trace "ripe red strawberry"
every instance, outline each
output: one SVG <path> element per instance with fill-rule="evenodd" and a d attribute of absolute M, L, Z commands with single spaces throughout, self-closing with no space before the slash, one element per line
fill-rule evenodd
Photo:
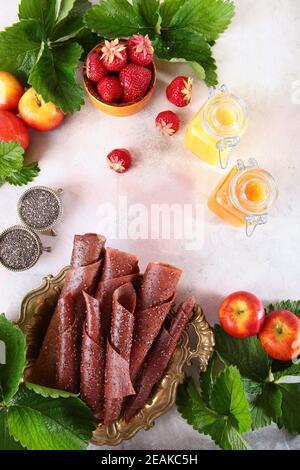
<path fill-rule="evenodd" d="M 117 72 L 121 70 L 125 66 L 127 62 L 127 52 L 125 44 L 120 44 L 118 39 L 111 41 L 105 41 L 105 46 L 101 48 L 102 54 L 101 58 L 105 67 L 110 71 Z"/>
<path fill-rule="evenodd" d="M 179 76 L 174 79 L 167 88 L 166 93 L 168 100 L 175 105 L 179 107 L 185 107 L 190 103 L 192 95 L 192 91 L 193 79 L 189 77 L 183 76 Z"/>
<path fill-rule="evenodd" d="M 173 136 L 179 129 L 180 125 L 180 121 L 177 115 L 172 111 L 166 111 L 159 113 L 157 117 L 156 118 L 156 125 L 160 130 L 163 135 L 168 136 Z"/>
<path fill-rule="evenodd" d="M 123 95 L 123 88 L 118 78 L 114 76 L 107 76 L 102 78 L 99 82 L 97 86 L 98 92 L 103 100 L 107 102 L 115 102 L 119 100 Z"/>
<path fill-rule="evenodd" d="M 130 154 L 128 150 L 124 149 L 115 149 L 107 156 L 107 160 L 109 167 L 113 170 L 118 173 L 123 173 L 127 171 L 130 167 L 132 162 L 132 159 Z"/>
<path fill-rule="evenodd" d="M 128 41 L 127 46 L 127 50 L 129 61 L 135 64 L 146 66 L 150 64 L 153 60 L 154 51 L 151 40 L 149 39 L 148 35 L 144 36 L 140 34 L 131 36 Z"/>
<path fill-rule="evenodd" d="M 126 102 L 136 101 L 142 98 L 146 93 L 151 82 L 152 74 L 150 70 L 146 68 L 139 65 L 133 64 L 128 64 L 121 70 L 120 75 L 120 80 L 122 85 L 124 89 L 124 96 L 123 101 Z"/>
<path fill-rule="evenodd" d="M 91 81 L 96 82 L 97 82 L 103 77 L 109 73 L 107 69 L 104 66 L 102 62 L 99 54 L 95 52 L 91 52 L 90 54 L 89 52 L 86 62 L 86 72 L 87 76 Z"/>

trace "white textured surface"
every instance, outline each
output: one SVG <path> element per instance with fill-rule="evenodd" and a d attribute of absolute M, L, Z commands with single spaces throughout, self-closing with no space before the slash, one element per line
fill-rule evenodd
<path fill-rule="evenodd" d="M 193 291 L 205 309 L 207 317 L 214 324 L 219 300 L 230 292 L 241 289 L 253 291 L 266 302 L 284 298 L 299 298 L 300 180 L 299 167 L 300 106 L 292 103 L 292 86 L 299 78 L 300 48 L 300 2 L 296 0 L 236 0 L 237 12 L 231 28 L 220 40 L 215 48 L 220 80 L 230 87 L 248 103 L 250 114 L 250 126 L 235 155 L 243 158 L 254 157 L 277 178 L 280 191 L 280 198 L 267 226 L 259 230 L 251 240 L 246 239 L 243 231 L 237 231 L 219 222 L 205 207 L 207 197 L 220 176 L 219 172 L 203 164 L 185 150 L 182 144 L 183 131 L 169 141 L 159 136 L 153 124 L 156 113 L 170 107 L 164 96 L 165 85 L 179 72 L 190 71 L 183 66 L 161 64 L 158 86 L 151 104 L 144 112 L 126 119 L 111 118 L 100 113 L 87 101 L 81 112 L 69 117 L 59 129 L 52 133 L 32 133 L 32 143 L 27 155 L 30 160 L 38 159 L 41 167 L 40 177 L 33 183 L 65 188 L 65 215 L 56 239 L 42 239 L 53 247 L 53 253 L 44 255 L 36 266 L 27 273 L 14 274 L 0 268 L 1 301 L 0 309 L 16 320 L 21 299 L 27 291 L 38 286 L 45 275 L 58 272 L 62 266 L 68 264 L 74 233 L 104 230 L 96 214 L 99 203 L 116 201 L 118 196 L 127 194 L 130 202 L 163 202 L 202 203 L 204 208 L 204 243 L 198 252 L 187 252 L 182 241 L 113 241 L 113 245 L 140 255 L 142 269 L 149 259 L 157 259 L 176 264 L 185 269 L 180 291 Z M 186 449 L 214 448 L 210 439 L 198 435 L 180 418 L 175 410 L 158 420 L 153 429 L 146 433 L 142 431 L 131 441 L 124 444 L 119 448 Z M 300 448 L 300 440 L 275 429 L 265 429 L 248 437 L 254 448 Z M 18 198 L 24 190 L 5 185 L 0 188 L 0 231 L 17 222 L 16 206 Z M 128 147 L 135 157 L 135 167 L 126 175 L 118 176 L 108 170 L 104 156 L 114 147 Z M 193 104 L 187 109 L 179 112 L 185 124 L 200 106 L 206 94 L 206 86 L 196 81 Z M 1 29 L 16 20 L 17 0 L 0 0 L 1 13 L 0 24 Z"/>

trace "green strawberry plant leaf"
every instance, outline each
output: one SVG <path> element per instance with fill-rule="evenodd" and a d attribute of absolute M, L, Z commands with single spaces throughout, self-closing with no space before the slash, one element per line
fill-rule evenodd
<path fill-rule="evenodd" d="M 25 353 L 26 343 L 25 337 L 21 330 L 11 322 L 2 314 L 0 317 L 0 354 L 1 352 L 0 361 L 0 410 L 1 408 L 1 403 L 7 405 L 18 391 L 20 381 L 23 375 L 26 361 Z"/>
<path fill-rule="evenodd" d="M 71 2 L 62 2 L 59 12 L 58 16 L 58 20 L 55 27 L 53 34 L 51 34 L 51 41 L 60 41 L 64 38 L 68 38 L 77 34 L 85 27 L 83 17 L 86 11 L 91 7 L 91 3 L 87 0 L 75 0 Z"/>
<path fill-rule="evenodd" d="M 23 166 L 22 168 L 17 171 L 12 172 L 6 179 L 6 181 L 10 184 L 18 186 L 26 185 L 27 184 L 37 177 L 40 171 L 37 161 Z"/>
<path fill-rule="evenodd" d="M 104 0 L 98 4 L 89 9 L 85 15 L 85 21 L 87 26 L 94 32 L 108 39 L 112 39 L 122 37 L 128 37 L 136 33 L 147 34 L 146 24 L 141 24 L 141 18 L 136 9 L 126 0 Z"/>
<path fill-rule="evenodd" d="M 290 384 L 279 384 L 278 386 L 281 392 L 282 396 L 282 415 L 279 421 L 279 424 L 282 424 L 287 430 L 290 434 L 300 434 L 300 416 L 299 412 L 300 406 L 300 384 L 298 383 Z"/>
<path fill-rule="evenodd" d="M 13 398 L 7 412 L 7 420 L 9 432 L 23 446 L 30 450 L 84 450 L 87 446 L 92 436 L 92 433 L 95 427 L 95 420 L 89 408 L 77 397 L 59 398 L 46 397 L 37 394 L 32 390 L 28 389 L 25 385 L 21 385 L 17 393 Z"/>
<path fill-rule="evenodd" d="M 211 407 L 207 406 L 199 394 L 191 378 L 188 382 L 180 386 L 177 398 L 177 406 L 178 410 L 184 419 L 196 430 L 201 433 L 211 436 L 215 443 L 225 450 L 245 450 L 249 449 L 249 445 L 243 438 L 241 434 L 249 429 L 251 424 L 251 417 L 249 409 L 238 368 L 231 366 L 225 368 L 217 377 L 213 386 L 211 396 Z"/>
<path fill-rule="evenodd" d="M 243 376 L 258 382 L 264 381 L 269 377 L 271 361 L 267 354 L 263 349 L 257 337 L 256 336 L 243 339 L 237 339 L 227 334 L 219 325 L 215 325 L 214 330 L 216 345 L 216 349 L 218 353 L 227 363 L 237 366 L 240 372 Z"/>
<path fill-rule="evenodd" d="M 160 5 L 160 1 L 158 0 L 147 0 L 147 3 L 143 0 L 133 0 L 133 5 L 134 11 L 136 11 L 138 15 L 140 15 L 150 27 L 154 27 L 155 29 L 157 25 L 158 25 L 160 16 L 159 13 Z"/>
<path fill-rule="evenodd" d="M 15 441 L 15 439 L 10 435 L 8 431 L 7 416 L 7 410 L 1 410 L 0 408 L 0 450 L 24 450 L 24 449 L 19 442 Z"/>
<path fill-rule="evenodd" d="M 161 21 L 161 28 L 165 28 L 169 27 L 172 20 L 174 16 L 179 10 L 187 0 L 165 0 L 165 1 L 161 3 L 159 13 L 160 11 Z"/>
<path fill-rule="evenodd" d="M 177 10 L 169 24 L 170 28 L 184 28 L 191 29 L 201 34 L 208 41 L 216 40 L 229 26 L 233 18 L 235 11 L 235 7 L 233 1 L 213 0 L 186 0 L 178 10 Z"/>
<path fill-rule="evenodd" d="M 56 15 L 56 0 L 21 0 L 19 7 L 19 19 L 30 19 L 37 20 L 41 26 L 46 35 L 51 34 L 53 30 L 55 25 Z"/>
<path fill-rule="evenodd" d="M 0 57 L 1 69 L 5 70 L 15 75 L 25 84 L 32 68 L 35 64 L 39 55 L 44 37 L 42 28 L 38 21 L 34 20 L 21 20 L 20 22 L 13 25 L 0 32 Z"/>
<path fill-rule="evenodd" d="M 0 144 L 0 175 L 4 180 L 15 171 L 21 170 L 23 163 L 23 158 L 24 150 L 21 145 L 16 142 L 8 142 L 2 141 Z"/>
<path fill-rule="evenodd" d="M 59 390 L 47 387 L 36 384 L 31 383 L 26 381 L 25 384 L 27 388 L 28 389 L 36 393 L 37 394 L 41 395 L 46 398 L 50 397 L 53 398 L 62 398 L 77 397 L 78 395 L 65 391 L 61 390 Z"/>
<path fill-rule="evenodd" d="M 75 77 L 75 73 L 77 65 L 82 53 L 82 48 L 78 44 L 74 43 L 52 49 L 45 46 L 40 58 L 31 71 L 29 81 L 33 87 L 43 98 L 46 102 L 51 101 L 55 103 L 65 113 L 71 113 L 75 111 L 79 111 L 81 106 L 84 102 L 84 96 L 83 89 L 76 82 Z"/>
<path fill-rule="evenodd" d="M 275 310 L 287 310 L 293 313 L 300 318 L 300 300 L 295 301 L 287 300 L 283 300 L 285 301 L 280 301 L 273 304 L 271 304 L 265 309 L 267 314 Z"/>

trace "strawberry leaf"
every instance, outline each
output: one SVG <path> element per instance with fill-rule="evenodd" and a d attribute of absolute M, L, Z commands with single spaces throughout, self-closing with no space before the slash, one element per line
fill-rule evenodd
<path fill-rule="evenodd" d="M 282 394 L 282 415 L 279 420 L 282 425 L 287 429 L 290 434 L 300 434 L 300 417 L 299 413 L 300 403 L 300 384 L 280 384 L 278 385 Z"/>
<path fill-rule="evenodd" d="M 20 381 L 22 377 L 26 362 L 25 355 L 26 345 L 25 336 L 20 329 L 11 322 L 2 314 L 0 317 L 0 351 L 1 355 L 0 360 L 0 403 L 8 404 L 16 393 L 18 389 Z"/>
<path fill-rule="evenodd" d="M 49 35 L 53 30 L 55 25 L 56 13 L 56 0 L 21 0 L 19 7 L 19 19 L 32 19 L 37 20 L 42 27 L 46 35 Z"/>
<path fill-rule="evenodd" d="M 173 58 L 182 59 L 185 61 L 198 63 L 205 72 L 205 82 L 210 86 L 216 85 L 217 83 L 216 65 L 210 47 L 205 40 L 202 35 L 194 31 L 188 30 L 183 28 L 183 29 L 173 29 L 162 31 L 161 37 L 154 41 L 154 45 L 156 54 L 160 59 L 172 60 Z"/>
<path fill-rule="evenodd" d="M 21 385 L 19 390 L 13 399 L 8 409 L 7 418 L 9 433 L 25 447 L 31 450 L 81 450 L 86 449 L 95 426 L 95 421 L 91 412 L 87 406 L 77 397 L 60 398 L 45 397 L 35 393 L 24 385 Z"/>
<path fill-rule="evenodd" d="M 300 320 L 300 300 L 295 301 L 287 300 L 283 300 L 285 301 L 280 301 L 273 304 L 271 304 L 265 309 L 267 314 L 273 311 L 278 310 L 287 310 L 295 314 Z"/>
<path fill-rule="evenodd" d="M 50 50 L 46 45 L 38 61 L 31 71 L 29 79 L 30 83 L 38 93 L 42 95 L 43 99 L 47 102 L 51 101 L 65 113 L 72 113 L 79 110 L 84 101 L 84 96 L 82 87 L 78 85 L 75 78 L 75 74 L 82 52 L 82 48 L 78 44 L 74 43 Z"/>
<path fill-rule="evenodd" d="M 164 27 L 168 27 L 170 24 L 174 16 L 180 8 L 186 1 L 187 0 L 164 0 L 160 7 L 160 13 L 162 20 L 161 26 Z"/>
<path fill-rule="evenodd" d="M 62 2 L 60 9 L 57 23 L 54 31 L 51 36 L 51 40 L 54 41 L 60 40 L 63 38 L 67 38 L 75 35 L 84 28 L 84 24 L 83 17 L 86 11 L 91 7 L 91 3 L 87 0 L 73 0 L 72 2 L 68 1 Z"/>
<path fill-rule="evenodd" d="M 160 1 L 158 0 L 133 0 L 133 7 L 136 12 L 142 17 L 143 17 L 147 24 L 147 25 L 151 26 L 155 28 L 158 24 L 160 15 L 159 14 Z"/>
<path fill-rule="evenodd" d="M 0 410 L 0 450 L 24 450 L 24 448 L 19 444 L 21 443 L 16 442 L 14 438 L 9 434 L 7 420 L 7 411 L 5 410 Z"/>
<path fill-rule="evenodd" d="M 50 397 L 53 398 L 62 398 L 77 397 L 78 395 L 65 391 L 42 386 L 40 385 L 31 383 L 26 381 L 25 384 L 28 389 L 46 398 Z"/>
<path fill-rule="evenodd" d="M 21 20 L 20 22 L 13 25 L 0 32 L 0 57 L 1 69 L 9 72 L 17 76 L 23 83 L 27 83 L 28 77 L 32 68 L 35 64 L 39 55 L 41 49 L 41 45 L 44 37 L 42 28 L 38 21 L 34 20 Z"/>
<path fill-rule="evenodd" d="M 15 171 L 19 171 L 23 164 L 23 158 L 24 150 L 21 145 L 16 142 L 12 141 L 8 143 L 3 140 L 0 144 L 0 176 L 5 180 Z"/>
<path fill-rule="evenodd" d="M 234 2 L 226 0 L 187 0 L 177 11 L 170 22 L 169 26 L 175 28 L 186 28 L 191 29 L 201 34 L 209 41 L 216 40 L 220 34 L 224 32 L 230 24 L 235 12 Z"/>
<path fill-rule="evenodd" d="M 91 30 L 108 39 L 113 39 L 117 37 L 127 37 L 139 32 L 146 35 L 149 31 L 143 23 L 140 16 L 130 3 L 126 0 L 104 0 L 99 4 L 94 6 L 89 10 L 87 12 L 84 19 L 86 24 Z"/>
<path fill-rule="evenodd" d="M 9 175 L 6 179 L 7 182 L 13 185 L 20 186 L 25 185 L 32 181 L 36 177 L 37 177 L 40 171 L 37 161 L 27 165 L 25 165 L 20 169 L 17 171 L 15 171 Z"/>
<path fill-rule="evenodd" d="M 215 443 L 225 450 L 246 450 L 250 448 L 247 443 L 243 438 L 239 430 L 248 430 L 251 422 L 251 418 L 249 409 L 238 370 L 233 367 L 227 367 L 217 378 L 215 384 L 212 390 L 211 407 L 208 407 L 201 398 L 191 378 L 184 384 L 179 387 L 177 398 L 177 407 L 183 418 L 196 430 L 201 433 L 211 436 Z"/>

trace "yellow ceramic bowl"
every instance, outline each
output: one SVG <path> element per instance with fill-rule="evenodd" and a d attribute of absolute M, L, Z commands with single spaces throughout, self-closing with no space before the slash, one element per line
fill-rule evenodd
<path fill-rule="evenodd" d="M 95 88 L 95 83 L 89 80 L 86 74 L 86 68 L 85 63 L 83 69 L 83 76 L 84 86 L 91 102 L 99 109 L 105 113 L 113 116 L 122 117 L 129 116 L 137 113 L 143 109 L 147 105 L 150 100 L 155 88 L 157 76 L 155 64 L 153 62 L 152 67 L 152 79 L 148 90 L 146 94 L 143 98 L 138 101 L 127 103 L 107 103 L 101 99 Z M 101 49 L 104 43 L 101 43 L 93 48 L 91 52 L 96 52 L 101 53 Z"/>

